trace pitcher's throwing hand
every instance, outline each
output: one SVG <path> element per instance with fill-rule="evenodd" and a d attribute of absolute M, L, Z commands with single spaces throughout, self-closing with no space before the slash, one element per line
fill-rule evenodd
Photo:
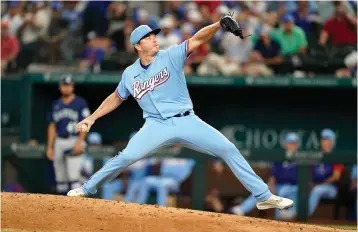
<path fill-rule="evenodd" d="M 77 124 L 77 130 L 80 132 L 89 132 L 91 127 L 94 123 L 95 121 L 93 120 L 89 117 L 85 119 L 84 120 Z"/>

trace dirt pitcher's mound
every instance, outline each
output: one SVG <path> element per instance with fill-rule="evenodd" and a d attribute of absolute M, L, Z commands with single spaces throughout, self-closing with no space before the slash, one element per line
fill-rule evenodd
<path fill-rule="evenodd" d="M 261 231 L 266 232 L 270 231 L 281 232 L 318 232 L 341 231 L 337 229 L 283 222 L 265 220 L 231 215 L 211 213 L 199 211 L 147 205 L 143 205 L 120 202 L 86 198 L 72 198 L 68 197 L 51 195 L 27 194 L 1 193 L 1 211 L 2 215 L 1 222 L 1 226 L 5 229 L 25 231 L 69 231 L 73 232 L 82 231 L 104 231 L 133 232 L 200 232 L 198 231 L 207 232 L 213 231 L 218 232 L 225 231 L 256 232 Z"/>

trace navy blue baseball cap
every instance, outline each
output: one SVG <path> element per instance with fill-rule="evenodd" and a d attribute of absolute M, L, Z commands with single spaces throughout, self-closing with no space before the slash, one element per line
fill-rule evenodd
<path fill-rule="evenodd" d="M 147 25 L 142 25 L 140 26 L 139 26 L 135 29 L 133 31 L 130 36 L 130 41 L 133 46 L 138 43 L 141 39 L 151 33 L 154 33 L 156 35 L 162 30 L 159 28 L 153 30 Z"/>
<path fill-rule="evenodd" d="M 284 139 L 285 143 L 298 143 L 299 141 L 299 137 L 297 133 L 291 132 L 287 134 Z"/>
<path fill-rule="evenodd" d="M 328 128 L 324 129 L 323 129 L 321 133 L 321 138 L 324 139 L 329 139 L 334 140 L 336 139 L 336 135 L 334 131 Z"/>

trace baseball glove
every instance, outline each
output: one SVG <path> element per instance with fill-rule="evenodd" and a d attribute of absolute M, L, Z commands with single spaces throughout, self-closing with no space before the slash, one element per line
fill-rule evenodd
<path fill-rule="evenodd" d="M 238 36 L 242 39 L 246 38 L 247 37 L 251 35 L 243 36 L 242 30 L 240 26 L 233 17 L 234 13 L 235 12 L 227 14 L 226 14 L 221 17 L 220 22 L 221 27 L 237 36 Z"/>

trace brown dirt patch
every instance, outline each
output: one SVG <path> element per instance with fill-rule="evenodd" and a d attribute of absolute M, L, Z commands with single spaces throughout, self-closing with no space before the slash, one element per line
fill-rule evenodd
<path fill-rule="evenodd" d="M 36 194 L 1 193 L 1 228 L 6 229 L 25 231 L 104 231 L 137 232 L 183 232 L 187 231 L 194 232 L 208 232 L 210 231 L 221 232 L 227 231 L 232 232 L 236 231 L 245 232 L 266 232 L 270 231 L 281 232 L 320 232 L 347 231 L 344 230 L 301 224 L 266 220 L 232 215 L 212 213 L 192 210 L 136 204 L 87 198 L 73 198 L 61 196 Z"/>

